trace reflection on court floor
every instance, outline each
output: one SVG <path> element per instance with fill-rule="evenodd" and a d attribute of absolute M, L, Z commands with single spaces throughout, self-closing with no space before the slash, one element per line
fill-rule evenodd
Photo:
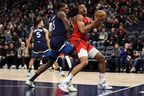
<path fill-rule="evenodd" d="M 61 91 L 61 90 L 57 88 L 57 84 L 50 83 L 36 82 L 36 88 L 29 88 L 26 86 L 24 81 L 5 80 L 0 80 L 0 96 L 144 96 L 144 85 L 135 86 L 135 87 L 118 86 L 113 86 L 114 89 L 112 90 L 98 90 L 96 85 L 76 85 L 74 86 L 78 88 L 78 92 L 65 93 Z"/>

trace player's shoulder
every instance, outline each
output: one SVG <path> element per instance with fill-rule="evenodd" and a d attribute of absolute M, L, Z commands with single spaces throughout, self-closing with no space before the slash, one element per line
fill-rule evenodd
<path fill-rule="evenodd" d="M 58 13 L 57 11 L 57 15 L 59 18 L 66 15 L 65 14 L 63 11 L 59 11 Z"/>
<path fill-rule="evenodd" d="M 43 28 L 44 33 L 45 32 L 49 32 L 48 31 L 46 28 Z"/>
<path fill-rule="evenodd" d="M 83 20 L 85 18 L 80 14 L 76 15 L 76 18 L 75 19 L 79 21 L 79 20 Z"/>
<path fill-rule="evenodd" d="M 76 18 L 82 18 L 84 17 L 80 14 L 76 15 Z"/>

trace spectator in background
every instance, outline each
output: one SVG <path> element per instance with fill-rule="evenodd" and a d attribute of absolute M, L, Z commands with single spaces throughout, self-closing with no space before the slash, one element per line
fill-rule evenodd
<path fill-rule="evenodd" d="M 9 29 L 7 33 L 5 36 L 5 43 L 9 44 L 12 43 L 12 38 L 11 31 Z"/>
<path fill-rule="evenodd" d="M 11 68 L 9 67 L 15 68 L 17 65 L 17 49 L 15 48 L 13 43 L 10 43 L 10 46 L 8 50 L 8 56 L 9 60 L 8 67 Z"/>
<path fill-rule="evenodd" d="M 19 37 L 17 46 L 18 48 L 21 47 L 21 43 L 23 42 L 22 38 L 20 38 Z"/>
<path fill-rule="evenodd" d="M 121 51 L 119 47 L 119 45 L 120 44 L 116 43 L 112 52 L 111 56 L 111 60 L 109 61 L 111 61 L 110 66 L 110 70 L 113 71 L 119 71 L 120 73 L 120 57 Z"/>
<path fill-rule="evenodd" d="M 19 47 L 17 51 L 18 51 L 17 58 L 18 56 L 18 62 L 16 63 L 18 63 L 16 67 L 18 70 L 19 66 L 20 68 L 23 67 L 24 67 L 26 57 L 28 57 L 28 54 L 26 54 L 26 47 L 24 42 L 21 43 L 21 47 Z"/>
<path fill-rule="evenodd" d="M 119 29 L 116 30 L 116 35 L 115 35 L 118 39 L 118 41 L 121 47 L 122 46 L 123 46 L 127 39 L 128 34 L 127 33 L 125 29 L 124 29 L 122 24 L 121 26 L 120 24 Z"/>
<path fill-rule="evenodd" d="M 117 16 L 113 16 L 112 19 L 108 18 L 107 21 L 108 25 L 109 23 L 110 28 L 113 27 L 114 28 L 118 28 L 119 24 L 119 22 L 117 18 L 115 17 Z"/>
<path fill-rule="evenodd" d="M 5 36 L 3 30 L 0 29 L 0 44 L 4 44 L 5 42 Z"/>
<path fill-rule="evenodd" d="M 49 2 L 48 7 L 47 5 L 48 10 L 49 10 L 53 9 L 53 5 L 52 2 Z"/>
<path fill-rule="evenodd" d="M 133 49 L 138 51 L 142 51 L 143 45 L 142 43 L 144 42 L 141 42 L 141 41 L 137 39 L 134 43 L 133 41 Z"/>
<path fill-rule="evenodd" d="M 137 52 L 139 51 L 133 50 L 133 53 L 131 57 L 132 57 L 132 66 L 131 64 L 132 67 L 130 71 L 131 72 L 135 72 L 136 70 L 136 66 L 140 65 L 137 63 L 140 63 L 141 59 L 140 61 L 140 54 Z M 142 63 L 142 62 L 141 61 L 141 63 Z"/>
<path fill-rule="evenodd" d="M 107 33 L 105 28 L 102 28 L 102 32 L 101 30 L 99 37 L 100 41 L 102 41 L 104 44 L 108 38 L 108 33 Z"/>
<path fill-rule="evenodd" d="M 18 47 L 18 43 L 19 37 L 17 33 L 15 32 L 13 32 L 12 42 L 13 41 L 15 46 L 16 46 L 17 49 Z"/>
<path fill-rule="evenodd" d="M 111 31 L 109 37 L 109 44 L 113 46 L 115 43 L 118 43 L 118 39 L 116 33 L 116 29 L 115 28 L 111 28 Z"/>
<path fill-rule="evenodd" d="M 128 60 L 129 62 L 128 53 L 129 44 L 127 43 L 125 43 L 124 48 L 122 48 L 120 56 L 120 71 L 124 71 L 125 72 L 128 66 Z"/>
<path fill-rule="evenodd" d="M 10 57 L 9 59 L 10 54 L 8 52 L 9 47 L 8 44 L 5 44 L 4 47 L 4 51 L 5 61 L 4 59 L 5 67 L 7 67 L 9 70 L 11 66 L 10 65 Z M 7 64 L 7 65 L 6 66 L 6 64 Z"/>

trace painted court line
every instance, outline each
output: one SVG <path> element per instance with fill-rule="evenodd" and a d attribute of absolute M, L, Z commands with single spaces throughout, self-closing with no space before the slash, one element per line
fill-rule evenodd
<path fill-rule="evenodd" d="M 16 85 L 0 85 L 0 87 L 14 87 L 18 88 L 23 87 L 23 88 L 28 86 Z M 42 88 L 47 89 L 56 88 L 58 87 L 51 87 L 39 86 L 34 87 L 37 88 Z"/>
<path fill-rule="evenodd" d="M 119 90 L 113 91 L 109 93 L 105 93 L 98 96 L 104 96 L 108 95 L 122 91 L 127 90 L 132 88 L 137 87 L 141 85 L 144 85 L 142 84 L 134 86 L 131 87 L 125 88 Z"/>
<path fill-rule="evenodd" d="M 144 91 L 140 91 L 139 93 L 144 94 Z"/>

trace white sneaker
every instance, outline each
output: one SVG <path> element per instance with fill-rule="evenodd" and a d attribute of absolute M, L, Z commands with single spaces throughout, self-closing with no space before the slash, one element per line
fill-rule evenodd
<path fill-rule="evenodd" d="M 98 89 L 100 89 L 109 90 L 113 88 L 107 84 L 105 80 L 104 82 L 100 83 L 98 83 Z"/>
<path fill-rule="evenodd" d="M 12 64 L 11 69 L 15 69 L 16 67 L 17 66 L 13 65 Z"/>
<path fill-rule="evenodd" d="M 32 72 L 30 71 L 31 72 L 27 71 L 27 73 L 26 77 L 31 77 L 32 76 Z"/>
<path fill-rule="evenodd" d="M 77 93 L 78 92 L 71 92 L 67 95 L 70 96 L 78 96 Z"/>
<path fill-rule="evenodd" d="M 69 92 L 68 88 L 68 84 L 64 82 L 60 82 L 62 83 L 58 84 L 59 89 L 60 89 L 65 92 Z"/>
<path fill-rule="evenodd" d="M 35 88 L 35 86 L 33 82 L 29 80 L 27 80 L 26 83 L 26 85 L 32 88 Z"/>
<path fill-rule="evenodd" d="M 68 90 L 71 92 L 77 92 L 77 90 L 70 81 L 69 87 L 68 85 Z"/>
<path fill-rule="evenodd" d="M 60 71 L 60 74 L 63 78 L 65 75 L 63 71 Z"/>
<path fill-rule="evenodd" d="M 130 71 L 130 72 L 134 72 L 136 70 L 133 66 Z"/>
<path fill-rule="evenodd" d="M 20 70 L 22 67 L 22 65 L 20 65 L 19 68 Z"/>
<path fill-rule="evenodd" d="M 8 68 L 8 65 L 6 64 L 2 67 L 4 68 Z"/>

